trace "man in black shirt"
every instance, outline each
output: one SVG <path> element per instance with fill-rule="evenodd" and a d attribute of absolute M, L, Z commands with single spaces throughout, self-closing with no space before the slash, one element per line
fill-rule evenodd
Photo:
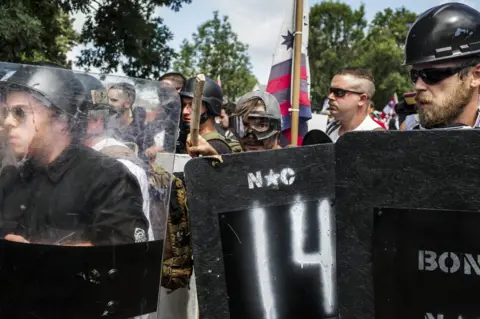
<path fill-rule="evenodd" d="M 206 77 L 203 93 L 201 116 L 200 117 L 200 134 L 216 151 L 219 155 L 232 153 L 232 149 L 222 135 L 218 133 L 215 127 L 215 117 L 220 116 L 223 99 L 223 94 L 222 90 L 218 84 L 210 78 Z M 183 136 L 186 141 L 186 139 L 190 129 L 190 124 L 192 113 L 192 105 L 195 87 L 195 78 L 188 79 L 184 88 L 180 93 L 182 104 L 181 127 L 181 131 L 180 136 Z"/>
<path fill-rule="evenodd" d="M 129 83 L 122 82 L 113 84 L 108 88 L 108 96 L 109 104 L 112 110 L 117 115 L 113 117 L 108 125 L 110 129 L 114 129 L 117 138 L 124 142 L 129 142 L 137 144 L 139 155 L 144 152 L 144 136 L 146 117 L 146 112 L 144 108 L 138 106 L 134 108 L 133 104 L 135 103 L 136 95 L 135 87 Z"/>
<path fill-rule="evenodd" d="M 29 66 L 23 66 L 0 80 L 0 92 L 2 99 L 0 111 L 3 126 L 8 135 L 8 144 L 19 161 L 17 165 L 4 170 L 0 179 L 0 236 L 15 242 L 82 246 L 122 244 L 147 241 L 148 223 L 142 211 L 142 194 L 137 181 L 121 163 L 82 145 L 86 122 L 85 88 L 72 72 L 64 69 Z"/>

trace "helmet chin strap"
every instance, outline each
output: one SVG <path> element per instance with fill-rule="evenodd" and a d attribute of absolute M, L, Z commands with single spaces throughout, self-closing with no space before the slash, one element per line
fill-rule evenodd
<path fill-rule="evenodd" d="M 204 124 L 209 118 L 209 115 L 207 113 L 209 112 L 205 112 L 201 114 L 200 119 L 200 124 Z"/>
<path fill-rule="evenodd" d="M 190 130 L 190 124 L 181 120 L 181 130 L 188 133 Z M 205 112 L 201 114 L 200 119 L 200 124 L 204 124 L 208 120 L 210 116 L 206 113 L 208 112 Z"/>
<path fill-rule="evenodd" d="M 33 140 L 37 134 L 39 132 L 35 124 L 35 134 L 27 146 L 24 152 L 24 154 L 21 160 L 17 161 L 16 165 L 20 167 L 23 166 L 30 158 L 30 151 Z"/>

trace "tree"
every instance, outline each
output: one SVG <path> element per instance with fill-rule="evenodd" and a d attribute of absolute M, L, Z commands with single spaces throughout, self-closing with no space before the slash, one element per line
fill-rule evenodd
<path fill-rule="evenodd" d="M 385 33 L 388 37 L 394 38 L 399 48 L 403 48 L 405 41 L 407 35 L 410 27 L 414 22 L 417 18 L 417 14 L 406 9 L 403 7 L 395 10 L 395 11 L 389 8 L 386 9 L 382 12 L 378 12 L 375 17 L 370 26 L 368 37 L 378 36 Z"/>
<path fill-rule="evenodd" d="M 155 10 L 162 6 L 168 6 L 177 12 L 183 3 L 190 3 L 192 0 L 105 0 L 99 3 L 95 0 L 72 0 L 67 3 L 71 10 L 79 10 L 88 15 L 82 31 L 81 44 L 91 45 L 91 48 L 83 49 L 76 65 L 83 67 L 95 67 L 106 73 L 117 71 L 120 66 L 124 73 L 130 76 L 156 79 L 160 77 L 161 73 L 168 69 L 175 54 L 173 50 L 166 45 L 174 36 L 164 24 L 161 18 L 155 16 Z"/>
<path fill-rule="evenodd" d="M 199 73 L 203 73 L 214 79 L 220 76 L 225 99 L 229 101 L 234 101 L 242 95 L 251 90 L 256 84 L 256 78 L 252 75 L 250 58 L 247 52 L 248 46 L 240 42 L 236 33 L 233 32 L 232 28 L 227 16 L 219 17 L 219 12 L 215 10 L 213 19 L 206 22 L 199 26 L 197 32 L 192 34 L 192 42 L 185 39 L 182 43 L 178 58 L 174 63 L 174 69 L 188 77 L 193 76 Z"/>
<path fill-rule="evenodd" d="M 79 35 L 73 30 L 73 21 L 68 14 L 51 1 L 38 0 L 40 1 L 7 1 L 0 6 L 0 61 L 15 62 L 13 63 L 30 62 L 36 60 L 44 60 L 49 61 L 66 66 L 72 66 L 67 63 L 67 54 L 79 39 Z"/>
<path fill-rule="evenodd" d="M 343 68 L 351 64 L 356 58 L 356 44 L 364 38 L 364 29 L 367 23 L 364 17 L 365 14 L 364 5 L 361 5 L 359 9 L 354 11 L 351 7 L 346 4 L 332 1 L 327 1 L 313 6 L 310 11 L 310 29 L 308 49 L 309 55 L 311 74 L 311 97 L 313 106 L 322 106 L 327 94 L 332 77 Z"/>
<path fill-rule="evenodd" d="M 362 65 L 367 66 L 374 76 L 377 91 L 373 99 L 377 109 L 381 110 L 386 104 L 396 91 L 399 95 L 412 90 L 412 86 L 407 68 L 402 66 L 404 58 L 404 44 L 410 26 L 418 16 L 414 13 L 409 11 L 404 8 L 393 10 L 388 8 L 381 12 L 377 13 L 370 26 L 367 37 L 358 45 L 360 55 L 356 63 L 360 66 Z"/>
<path fill-rule="evenodd" d="M 404 43 L 410 26 L 415 20 L 418 15 L 403 8 L 394 10 L 387 8 L 382 12 L 378 12 L 373 20 L 367 28 L 363 6 L 354 12 L 348 5 L 336 2 L 329 1 L 313 6 L 310 15 L 310 27 L 309 52 L 312 80 L 312 90 L 311 94 L 313 105 L 321 106 L 326 97 L 331 80 L 335 74 L 345 67 L 361 67 L 370 71 L 375 79 L 376 93 L 373 99 L 377 109 L 381 110 L 388 102 L 395 92 L 400 95 L 412 89 L 407 68 L 403 67 Z M 367 30 L 366 36 L 364 30 Z"/>
<path fill-rule="evenodd" d="M 86 69 L 95 67 L 106 73 L 116 72 L 120 68 L 129 76 L 158 78 L 162 72 L 168 69 L 175 52 L 165 44 L 174 37 L 160 17 L 154 15 L 157 8 L 166 6 L 175 11 L 179 10 L 184 3 L 190 3 L 191 0 L 26 0 L 4 0 L 0 6 L 0 59 L 12 62 L 20 62 L 40 55 L 53 62 L 66 65 L 66 53 L 72 48 L 76 41 L 87 46 L 78 58 L 77 65 Z M 86 22 L 79 37 L 73 37 L 72 21 L 68 16 L 80 12 L 86 15 Z"/>

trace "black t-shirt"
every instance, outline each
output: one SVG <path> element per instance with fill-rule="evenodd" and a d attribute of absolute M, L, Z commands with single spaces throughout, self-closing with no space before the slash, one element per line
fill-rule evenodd
<path fill-rule="evenodd" d="M 89 242 L 95 245 L 110 245 L 147 241 L 148 222 L 142 208 L 142 194 L 137 180 L 122 163 L 112 158 L 105 156 L 94 150 L 83 146 L 69 146 L 49 167 L 39 167 L 29 161 L 20 169 L 6 170 L 0 179 L 0 234 L 1 238 L 8 234 L 18 234 L 35 243 L 66 245 Z"/>
<path fill-rule="evenodd" d="M 145 142 L 145 132 L 146 128 L 145 121 L 145 110 L 140 107 L 136 107 L 133 112 L 133 120 L 128 126 L 124 127 L 120 126 L 115 131 L 116 137 L 125 142 L 129 142 L 137 144 L 139 154 L 143 154 L 144 150 Z"/>

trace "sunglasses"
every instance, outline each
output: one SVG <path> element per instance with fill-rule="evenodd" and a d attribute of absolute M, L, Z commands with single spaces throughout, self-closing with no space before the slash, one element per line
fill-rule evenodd
<path fill-rule="evenodd" d="M 329 94 L 332 93 L 333 93 L 335 97 L 343 97 L 348 93 L 357 94 L 361 95 L 366 93 L 354 91 L 338 88 L 331 88 L 333 87 L 329 88 Z"/>
<path fill-rule="evenodd" d="M 24 121 L 26 117 L 26 113 L 25 109 L 21 108 L 22 107 L 9 108 L 6 106 L 0 106 L 0 121 L 3 123 L 10 113 L 12 115 L 14 119 L 20 123 Z"/>
<path fill-rule="evenodd" d="M 411 81 L 415 84 L 420 77 L 427 85 L 433 85 L 438 83 L 449 77 L 450 77 L 471 66 L 458 66 L 460 67 L 438 68 L 429 68 L 417 70 L 413 68 L 410 72 Z"/>

